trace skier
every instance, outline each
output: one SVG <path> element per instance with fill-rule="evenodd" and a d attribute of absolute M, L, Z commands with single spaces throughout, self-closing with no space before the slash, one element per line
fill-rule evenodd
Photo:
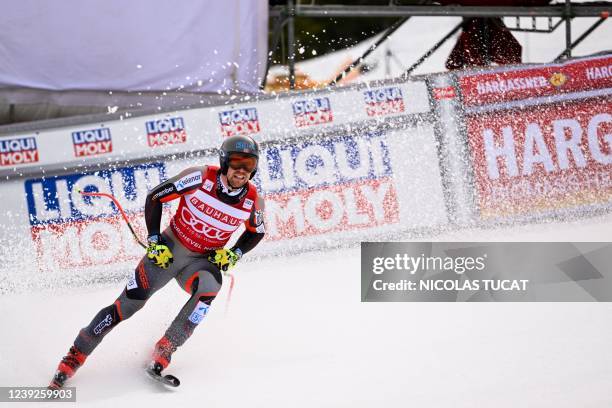
<path fill-rule="evenodd" d="M 161 379 L 161 372 L 170 363 L 172 353 L 186 341 L 206 315 L 222 284 L 222 273 L 226 273 L 246 253 L 255 247 L 264 236 L 263 201 L 250 181 L 256 173 L 260 148 L 252 138 L 244 136 L 233 136 L 224 140 L 219 151 L 220 167 L 213 166 L 191 167 L 160 184 L 148 193 L 145 205 L 145 220 L 148 233 L 147 252 L 136 268 L 133 276 L 115 302 L 99 311 L 90 323 L 80 331 L 68 353 L 60 362 L 49 388 L 61 388 L 68 378 L 72 377 L 102 340 L 119 322 L 126 320 L 143 307 L 148 299 L 173 278 L 189 293 L 190 297 L 163 336 L 155 345 L 151 361 L 147 369 L 148 374 Z M 178 209 L 172 218 L 169 227 L 160 233 L 162 204 L 180 197 Z M 232 235 L 243 222 L 246 228 L 231 249 L 224 248 Z"/>

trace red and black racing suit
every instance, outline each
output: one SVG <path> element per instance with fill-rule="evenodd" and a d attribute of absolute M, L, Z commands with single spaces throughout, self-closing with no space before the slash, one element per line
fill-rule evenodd
<path fill-rule="evenodd" d="M 173 253 L 174 261 L 167 269 L 162 269 L 143 257 L 123 291 L 114 303 L 100 310 L 91 322 L 81 330 L 74 343 L 76 348 L 88 356 L 108 333 L 120 322 L 127 319 L 143 307 L 148 299 L 173 278 L 188 292 L 190 296 L 158 344 L 159 349 L 160 343 L 167 352 L 156 355 L 156 359 L 165 367 L 169 362 L 171 353 L 184 343 L 203 319 L 221 287 L 222 275 L 219 269 L 207 259 L 211 252 L 225 246 L 234 232 L 243 224 L 245 229 L 231 249 L 241 255 L 253 249 L 264 237 L 265 231 L 263 220 L 263 200 L 259 197 L 255 186 L 250 182 L 236 191 L 230 191 L 222 182 L 219 168 L 214 166 L 188 168 L 176 176 L 162 183 L 149 192 L 145 206 L 145 218 L 149 235 L 159 234 L 162 212 L 162 203 L 180 198 L 179 206 L 168 227 L 161 233 L 165 243 Z"/>

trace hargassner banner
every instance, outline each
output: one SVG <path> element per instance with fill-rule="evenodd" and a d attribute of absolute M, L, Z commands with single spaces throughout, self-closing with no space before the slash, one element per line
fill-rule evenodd
<path fill-rule="evenodd" d="M 462 97 L 467 140 L 469 147 L 480 218 L 490 220 L 526 216 L 543 215 L 561 210 L 575 210 L 609 205 L 612 197 L 612 114 L 612 76 L 609 69 L 612 64 L 612 56 L 604 55 L 542 66 L 503 67 L 479 72 L 466 72 L 458 74 L 458 84 Z"/>
<path fill-rule="evenodd" d="M 400 242 L 378 243 L 364 242 L 361 246 L 361 300 L 367 302 L 432 301 L 436 302 L 555 301 L 612 301 L 612 243 L 530 242 L 476 243 L 430 242 Z"/>

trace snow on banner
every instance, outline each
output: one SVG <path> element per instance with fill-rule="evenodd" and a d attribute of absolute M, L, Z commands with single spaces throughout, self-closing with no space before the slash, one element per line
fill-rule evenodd
<path fill-rule="evenodd" d="M 571 92 L 588 91 L 612 87 L 612 56 L 605 56 L 585 59 L 581 59 L 563 64 L 532 68 L 511 68 L 476 74 L 465 74 L 460 78 L 459 83 L 463 98 L 463 102 L 466 106 L 485 105 L 496 103 L 507 102 L 535 97 L 553 96 Z"/>
<path fill-rule="evenodd" d="M 489 218 L 540 214 L 565 209 L 573 209 L 612 202 L 612 102 L 609 95 L 612 87 L 612 57 L 608 55 L 575 60 L 559 64 L 525 68 L 504 68 L 478 74 L 466 73 L 459 80 L 466 112 L 467 137 L 471 153 L 481 218 Z M 534 103 L 536 97 L 543 97 Z"/>
<path fill-rule="evenodd" d="M 400 87 L 387 87 L 386 88 L 370 89 L 363 91 L 364 100 L 368 117 L 379 116 L 383 116 L 391 114 L 396 114 L 405 112 L 404 98 Z"/>
<path fill-rule="evenodd" d="M 329 98 L 326 97 L 301 100 L 298 100 L 292 103 L 292 106 L 295 126 L 299 128 L 329 123 L 333 122 L 333 113 Z"/>
<path fill-rule="evenodd" d="M 109 128 L 105 127 L 101 128 L 79 131 L 71 132 L 75 157 L 95 156 L 98 155 L 112 153 L 112 142 L 111 133 Z"/>
<path fill-rule="evenodd" d="M 501 216 L 529 214 L 608 202 L 612 199 L 612 113 L 612 102 L 607 97 L 545 106 L 539 106 L 519 111 L 512 110 L 484 113 L 468 118 L 467 125 L 482 218 Z"/>
<path fill-rule="evenodd" d="M 74 174 L 26 180 L 24 184 L 28 209 L 31 235 L 36 247 L 39 266 L 41 270 L 64 268 L 71 268 L 110 264 L 138 258 L 143 253 L 135 243 L 113 203 L 107 198 L 82 196 L 78 191 L 97 191 L 113 194 L 120 202 L 137 230 L 144 236 L 143 211 L 147 190 L 165 179 L 165 166 L 162 162 L 152 164 L 106 170 L 81 174 Z"/>
<path fill-rule="evenodd" d="M 149 147 L 159 147 L 168 145 L 181 144 L 186 143 L 187 137 L 184 120 L 182 117 L 174 117 L 168 118 L 147 121 L 145 124 L 147 133 L 147 140 Z"/>
<path fill-rule="evenodd" d="M 260 158 L 259 170 L 254 180 L 266 201 L 265 219 L 267 232 L 266 240 L 271 243 L 307 237 L 324 238 L 327 233 L 360 230 L 364 233 L 375 232 L 379 226 L 399 223 L 399 202 L 393 177 L 385 133 L 372 133 L 358 136 L 337 136 L 294 143 L 285 143 L 263 146 Z M 97 191 L 110 193 L 117 197 L 141 236 L 145 234 L 143 208 L 147 191 L 166 178 L 168 164 L 154 163 L 81 174 L 73 174 L 26 180 L 24 184 L 29 215 L 31 235 L 36 247 L 40 269 L 76 268 L 117 263 L 138 259 L 142 254 L 112 203 L 104 198 L 81 196 L 77 191 Z"/>
<path fill-rule="evenodd" d="M 273 241 L 309 236 L 322 236 L 326 233 L 361 229 L 374 230 L 381 225 L 399 222 L 399 205 L 396 191 L 391 180 L 393 175 L 389 159 L 388 147 L 383 133 L 372 133 L 358 137 L 340 136 L 277 146 L 264 149 L 258 175 L 266 201 L 266 215 L 267 239 Z"/>

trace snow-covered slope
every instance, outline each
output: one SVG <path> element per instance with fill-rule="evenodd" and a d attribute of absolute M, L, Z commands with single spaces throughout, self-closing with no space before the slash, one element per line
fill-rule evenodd
<path fill-rule="evenodd" d="M 155 295 L 144 309 L 110 333 L 70 384 L 77 387 L 78 407 L 165 407 L 197 404 L 206 407 L 466 407 L 611 407 L 612 357 L 608 350 L 612 341 L 611 304 L 603 303 L 360 303 L 360 249 L 354 248 L 242 263 L 236 270 L 237 280 L 229 310 L 226 314 L 227 286 L 214 304 L 214 308 L 184 347 L 177 351 L 168 371 L 180 377 L 183 383 L 177 390 L 165 390 L 145 377 L 141 369 L 152 347 L 187 298 L 173 281 Z M 0 385 L 7 386 L 45 385 L 78 331 L 103 306 L 112 303 L 121 290 L 121 285 L 106 287 L 0 296 L 2 339 L 0 343 Z M 440 239 L 467 240 L 612 240 L 612 216 L 608 216 L 576 223 L 515 227 L 492 231 L 474 230 Z"/>

